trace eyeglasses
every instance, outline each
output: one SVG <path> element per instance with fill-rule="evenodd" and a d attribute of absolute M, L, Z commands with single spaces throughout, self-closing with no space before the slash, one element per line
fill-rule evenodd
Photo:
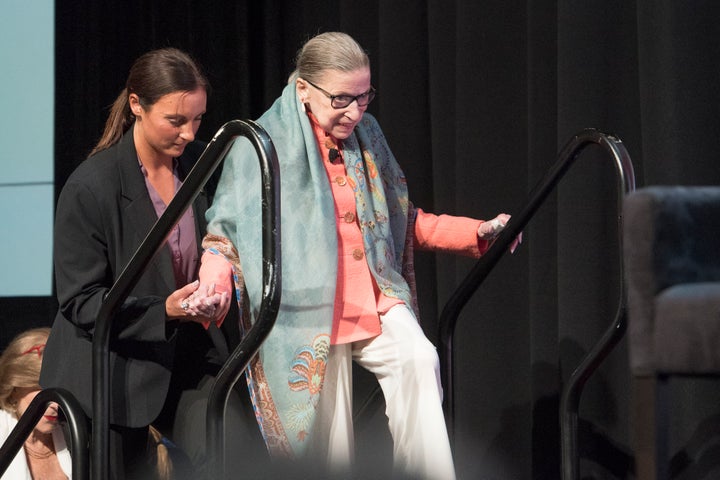
<path fill-rule="evenodd" d="M 27 350 L 23 352 L 22 351 L 22 355 L 30 354 L 36 352 L 39 358 L 40 357 L 42 356 L 45 346 L 45 344 L 39 344 L 33 346 Z"/>
<path fill-rule="evenodd" d="M 357 102 L 358 106 L 366 106 L 375 98 L 376 90 L 372 85 L 369 90 L 366 92 L 356 96 L 346 95 L 333 95 L 316 85 L 305 79 L 305 81 L 316 89 L 320 91 L 331 100 L 331 106 L 335 109 L 340 109 L 348 107 L 353 101 Z"/>

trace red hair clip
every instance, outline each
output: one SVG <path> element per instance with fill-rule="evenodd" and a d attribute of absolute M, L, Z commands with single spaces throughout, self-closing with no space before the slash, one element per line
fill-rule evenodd
<path fill-rule="evenodd" d="M 35 345 L 26 351 L 22 353 L 22 355 L 29 354 L 37 351 L 38 357 L 41 357 L 43 353 L 46 344 L 37 344 L 39 345 Z"/>

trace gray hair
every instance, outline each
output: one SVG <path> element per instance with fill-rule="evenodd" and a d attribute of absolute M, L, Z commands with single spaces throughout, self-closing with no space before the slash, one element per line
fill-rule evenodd
<path fill-rule="evenodd" d="M 307 41 L 299 51 L 296 57 L 296 68 L 289 78 L 288 83 L 292 83 L 296 78 L 300 77 L 311 82 L 320 82 L 319 78 L 325 70 L 336 70 L 346 72 L 351 72 L 363 68 L 369 68 L 370 63 L 367 53 L 350 35 L 340 32 L 327 32 L 318 35 Z"/>

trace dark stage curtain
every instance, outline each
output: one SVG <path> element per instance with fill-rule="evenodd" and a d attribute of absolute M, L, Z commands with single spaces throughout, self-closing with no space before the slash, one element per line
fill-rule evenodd
<path fill-rule="evenodd" d="M 207 141 L 228 119 L 256 119 L 279 94 L 292 68 L 294 55 L 305 39 L 321 31 L 340 30 L 350 33 L 369 51 L 378 97 L 368 110 L 379 118 L 393 151 L 406 172 L 413 203 L 429 211 L 486 218 L 519 211 L 571 136 L 589 126 L 621 137 L 632 158 L 638 186 L 657 184 L 719 184 L 720 176 L 715 146 L 720 130 L 717 112 L 720 3 L 712 1 L 557 0 L 553 1 L 291 1 L 122 1 L 56 0 L 56 177 L 58 193 L 69 173 L 83 160 L 100 134 L 110 105 L 121 89 L 132 60 L 152 47 L 175 46 L 189 51 L 206 69 L 214 88 L 199 136 Z M 585 151 L 527 227 L 520 251 L 503 258 L 463 311 L 458 323 L 456 342 L 456 461 L 461 479 L 560 479 L 559 399 L 562 386 L 614 318 L 619 296 L 617 194 L 614 167 L 598 148 Z M 580 402 L 582 478 L 633 479 L 630 389 L 626 344 L 623 340 L 587 383 Z M 418 252 L 416 261 L 423 325 L 430 339 L 437 341 L 437 320 L 446 301 L 473 265 L 472 260 Z M 686 403 L 673 427 L 673 450 L 692 465 L 693 443 L 720 406 L 720 394 L 710 383 L 678 382 L 677 401 Z M 26 304 L 3 299 L 3 321 L 20 326 Z M 381 410 L 373 428 L 359 427 L 358 435 L 373 438 L 382 427 Z M 386 437 L 376 450 L 389 454 Z M 359 393 L 371 389 L 360 380 Z"/>

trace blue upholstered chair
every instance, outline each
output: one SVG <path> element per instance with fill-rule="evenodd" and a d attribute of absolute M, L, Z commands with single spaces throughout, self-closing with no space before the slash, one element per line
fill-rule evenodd
<path fill-rule="evenodd" d="M 670 186 L 653 186 L 640 189 L 626 197 L 623 205 L 624 223 L 624 256 L 627 292 L 629 357 L 634 386 L 633 417 L 636 469 L 638 479 L 670 479 L 670 457 L 668 445 L 668 429 L 672 413 L 668 399 L 668 380 L 673 376 L 707 376 L 720 374 L 720 186 L 694 187 Z"/>

